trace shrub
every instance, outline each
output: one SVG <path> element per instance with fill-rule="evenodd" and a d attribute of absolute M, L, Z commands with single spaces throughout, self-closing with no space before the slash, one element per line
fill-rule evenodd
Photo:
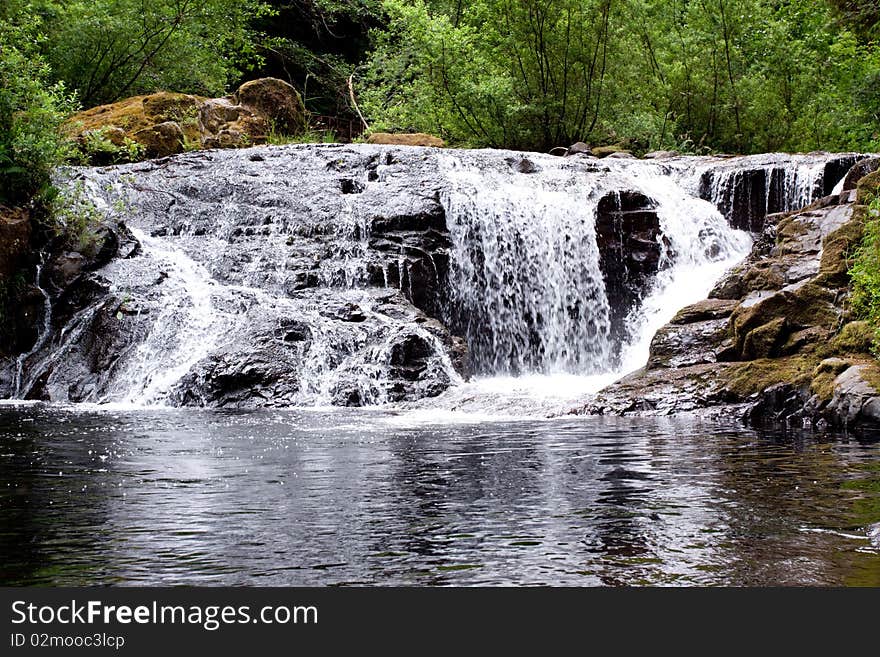
<path fill-rule="evenodd" d="M 24 53 L 12 42 L 15 37 L 21 35 L 21 31 L 6 23 L 0 22 L 0 203 L 11 205 L 26 205 L 44 192 L 49 183 L 51 170 L 69 154 L 69 146 L 59 133 L 59 126 L 65 114 L 72 109 L 72 100 L 61 84 L 48 84 L 48 67 L 32 53 Z"/>

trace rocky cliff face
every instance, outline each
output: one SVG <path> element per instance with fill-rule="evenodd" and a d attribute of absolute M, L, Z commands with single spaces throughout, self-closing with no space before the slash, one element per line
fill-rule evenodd
<path fill-rule="evenodd" d="M 592 414 L 666 414 L 706 410 L 725 415 L 738 415 L 751 422 L 811 423 L 840 428 L 875 427 L 880 419 L 880 367 L 869 352 L 873 330 L 863 322 L 857 321 L 848 313 L 849 283 L 846 258 L 862 237 L 863 211 L 851 178 L 840 194 L 829 196 L 801 211 L 771 215 L 750 256 L 719 281 L 706 300 L 683 309 L 653 337 L 648 365 L 606 389 L 574 412 Z"/>

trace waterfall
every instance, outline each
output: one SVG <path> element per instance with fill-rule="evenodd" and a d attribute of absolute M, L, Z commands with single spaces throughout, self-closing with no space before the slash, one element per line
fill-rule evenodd
<path fill-rule="evenodd" d="M 121 398 L 112 400 L 130 404 L 151 405 L 166 399 L 171 388 L 199 361 L 208 355 L 231 327 L 231 322 L 218 311 L 213 297 L 218 286 L 211 278 L 206 269 L 182 252 L 134 228 L 134 234 L 141 244 L 146 257 L 157 263 L 166 279 L 162 284 L 162 299 L 159 305 L 159 312 L 147 337 L 138 347 L 119 378 L 122 389 Z"/>
<path fill-rule="evenodd" d="M 723 272 L 747 255 L 753 241 L 746 232 L 732 228 L 715 205 L 696 196 L 699 176 L 691 167 L 670 171 L 666 165 L 641 161 L 615 160 L 599 171 L 584 173 L 553 158 L 540 158 L 540 170 L 525 175 L 465 164 L 453 156 L 445 156 L 441 163 L 451 185 L 443 198 L 452 245 L 448 321 L 466 335 L 478 376 L 475 384 L 482 393 L 525 389 L 552 397 L 595 390 L 647 362 L 650 339 L 681 307 L 703 299 Z M 623 332 L 613 332 L 609 319 L 610 311 L 618 301 L 606 293 L 595 228 L 600 197 L 635 191 L 654 201 L 660 229 L 656 240 L 661 254 L 658 271 L 633 309 L 627 315 Z"/>
<path fill-rule="evenodd" d="M 470 169 L 451 158 L 443 160 L 451 186 L 443 198 L 452 244 L 450 298 L 447 319 L 466 336 L 474 366 L 479 373 L 507 374 L 569 372 L 596 373 L 608 368 L 611 354 L 609 347 L 609 306 L 599 262 L 594 216 L 597 199 L 571 175 L 533 174 L 518 177 Z"/>
<path fill-rule="evenodd" d="M 563 401 L 581 398 L 646 363 L 652 337 L 680 308 L 703 299 L 722 274 L 750 251 L 751 234 L 760 230 L 768 213 L 798 208 L 831 191 L 857 155 L 766 155 L 731 158 L 684 156 L 660 160 L 566 158 L 501 151 L 445 151 L 356 145 L 271 147 L 184 155 L 166 162 L 82 170 L 77 175 L 98 212 L 121 215 L 143 248 L 84 276 L 85 285 L 55 317 L 46 291 L 43 327 L 34 348 L 13 362 L 15 395 L 63 400 L 142 405 L 277 406 L 377 405 L 414 401 L 432 408 L 558 411 Z M 38 285 L 49 269 L 38 267 Z"/>

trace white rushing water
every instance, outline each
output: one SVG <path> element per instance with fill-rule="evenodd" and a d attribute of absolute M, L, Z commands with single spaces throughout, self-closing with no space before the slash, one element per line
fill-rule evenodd
<path fill-rule="evenodd" d="M 21 396 L 24 385 L 24 366 L 28 359 L 41 350 L 51 335 L 52 307 L 51 297 L 42 286 L 43 260 L 36 266 L 35 281 L 35 286 L 43 298 L 42 319 L 38 336 L 34 346 L 28 351 L 20 355 L 16 360 L 14 384 L 14 396 L 17 398 Z"/>
<path fill-rule="evenodd" d="M 468 169 L 452 158 L 443 160 L 451 186 L 443 199 L 452 246 L 450 291 L 451 323 L 460 325 L 470 348 L 472 362 L 478 372 L 501 374 L 556 373 L 601 373 L 611 363 L 609 306 L 599 259 L 594 220 L 598 197 L 565 171 L 553 170 L 546 174 L 514 177 L 495 172 Z"/>
<path fill-rule="evenodd" d="M 451 282 L 452 300 L 468 319 L 464 326 L 479 374 L 469 383 L 425 403 L 429 406 L 480 413 L 555 413 L 647 363 L 652 337 L 683 307 L 704 299 L 723 274 L 747 255 L 753 242 L 750 233 L 732 228 L 717 206 L 732 192 L 739 173 L 734 170 L 713 177 L 712 202 L 698 198 L 703 169 L 686 160 L 671 164 L 627 160 L 605 161 L 610 171 L 575 176 L 554 165 L 553 159 L 541 159 L 542 171 L 517 177 L 466 167 L 450 155 L 443 160 L 452 187 L 444 199 L 453 246 Z M 606 193 L 625 190 L 637 190 L 655 202 L 662 235 L 660 269 L 639 304 L 627 315 L 624 337 L 613 335 L 609 325 L 609 303 L 602 279 L 594 229 L 598 200 Z M 821 193 L 823 162 L 807 159 L 784 165 L 783 192 L 786 211 L 807 205 Z M 768 181 L 780 162 L 767 163 Z"/>
<path fill-rule="evenodd" d="M 136 229 L 131 229 L 144 250 L 144 255 L 157 261 L 167 279 L 163 286 L 163 300 L 159 313 L 148 336 L 138 347 L 119 378 L 126 388 L 122 395 L 121 403 L 152 405 L 163 402 L 171 389 L 195 364 L 213 351 L 230 327 L 228 319 L 216 309 L 213 296 L 218 286 L 204 267 L 181 251 Z"/>

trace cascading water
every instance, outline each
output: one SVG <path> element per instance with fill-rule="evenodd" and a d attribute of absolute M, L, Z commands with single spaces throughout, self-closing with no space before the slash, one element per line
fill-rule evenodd
<path fill-rule="evenodd" d="M 476 391 L 480 397 L 495 396 L 498 409 L 518 397 L 514 404 L 553 410 L 555 401 L 535 403 L 534 398 L 569 399 L 594 391 L 647 362 L 650 339 L 680 308 L 704 298 L 723 272 L 748 254 L 752 241 L 747 232 L 732 228 L 714 205 L 695 196 L 693 189 L 700 179 L 692 172 L 672 171 L 656 163 L 618 160 L 599 173 L 574 172 L 551 158 L 541 159 L 542 170 L 517 176 L 466 166 L 451 156 L 442 162 L 451 186 L 443 199 L 452 243 L 449 320 L 466 334 L 479 377 L 467 388 L 446 394 L 455 408 Z M 633 189 L 654 201 L 659 222 L 660 268 L 637 305 L 628 313 L 623 331 L 613 332 L 608 311 L 618 300 L 607 297 L 595 228 L 600 197 Z"/>
<path fill-rule="evenodd" d="M 448 320 L 466 336 L 475 370 L 482 374 L 559 373 L 563 372 L 596 373 L 607 369 L 610 361 L 608 301 L 599 262 L 594 216 L 598 198 L 571 176 L 558 171 L 515 179 L 498 173 L 468 169 L 451 157 L 443 160 L 451 186 L 443 198 L 452 244 L 452 269 Z"/>
<path fill-rule="evenodd" d="M 144 256 L 158 263 L 167 279 L 162 286 L 163 296 L 158 315 L 148 336 L 138 347 L 119 378 L 123 391 L 117 392 L 121 399 L 110 399 L 130 404 L 151 405 L 164 401 L 173 386 L 200 360 L 210 354 L 231 327 L 230 315 L 224 316 L 218 311 L 213 298 L 218 287 L 205 269 L 178 249 L 170 248 L 160 240 L 133 228 L 134 234 L 144 249 Z"/>
<path fill-rule="evenodd" d="M 43 299 L 42 315 L 40 329 L 34 346 L 27 352 L 20 355 L 16 360 L 14 382 L 14 396 L 17 398 L 22 396 L 24 385 L 24 366 L 28 359 L 42 349 L 51 335 L 52 306 L 50 294 L 41 286 L 44 263 L 42 259 L 36 267 L 35 278 L 35 285 Z"/>
<path fill-rule="evenodd" d="M 730 159 L 682 157 L 659 161 L 612 159 L 600 161 L 496 151 L 433 151 L 369 146 L 272 148 L 185 155 L 168 162 L 85 171 L 80 174 L 96 207 L 109 215 L 122 205 L 141 251 L 108 262 L 81 292 L 86 304 L 68 308 L 52 330 L 48 295 L 44 330 L 33 350 L 19 359 L 15 394 L 76 401 L 237 406 L 376 404 L 413 400 L 430 409 L 552 412 L 646 363 L 651 336 L 680 309 L 703 298 L 723 272 L 749 252 L 750 235 L 730 225 L 743 210 L 753 231 L 767 212 L 803 206 L 834 186 L 831 172 L 846 168 L 846 157 L 772 155 Z M 475 378 L 463 384 L 467 351 Z"/>

